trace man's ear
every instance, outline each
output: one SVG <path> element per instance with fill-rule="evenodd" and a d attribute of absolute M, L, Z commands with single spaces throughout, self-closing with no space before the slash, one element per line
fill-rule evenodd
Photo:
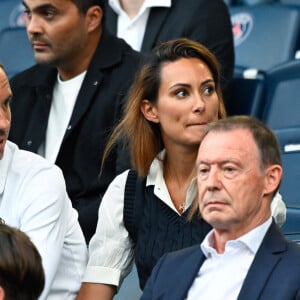
<path fill-rule="evenodd" d="M 269 166 L 266 170 L 265 181 L 265 188 L 264 193 L 265 195 L 270 194 L 272 194 L 278 187 L 280 183 L 282 176 L 282 167 L 279 165 L 271 165 L 273 166 Z"/>
<path fill-rule="evenodd" d="M 159 119 L 156 106 L 148 100 L 146 99 L 144 100 L 142 100 L 141 107 L 140 106 L 141 111 L 146 119 L 154 123 L 159 123 Z"/>
<path fill-rule="evenodd" d="M 88 32 L 91 32 L 98 28 L 102 27 L 101 26 L 102 21 L 103 17 L 103 11 L 100 6 L 94 5 L 89 8 L 86 13 L 86 19 Z"/>

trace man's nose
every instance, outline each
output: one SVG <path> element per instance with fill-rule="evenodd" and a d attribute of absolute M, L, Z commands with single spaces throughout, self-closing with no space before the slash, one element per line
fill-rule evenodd
<path fill-rule="evenodd" d="M 210 190 L 217 190 L 221 189 L 222 185 L 221 176 L 220 172 L 217 167 L 212 167 L 208 175 L 207 182 L 207 188 Z"/>
<path fill-rule="evenodd" d="M 43 32 L 42 31 L 42 28 L 40 20 L 37 16 L 33 15 L 31 17 L 27 19 L 26 25 L 27 31 L 29 35 L 32 35 Z"/>

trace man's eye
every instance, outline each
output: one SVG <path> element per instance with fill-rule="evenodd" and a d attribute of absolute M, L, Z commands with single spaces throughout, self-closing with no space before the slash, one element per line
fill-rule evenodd
<path fill-rule="evenodd" d="M 224 167 L 223 169 L 223 173 L 225 177 L 229 178 L 233 178 L 234 177 L 238 174 L 237 172 L 237 168 L 231 167 Z"/>
<path fill-rule="evenodd" d="M 44 12 L 44 16 L 47 18 L 52 18 L 54 16 L 54 12 L 49 10 Z"/>
<path fill-rule="evenodd" d="M 198 173 L 199 177 L 202 178 L 207 177 L 209 170 L 208 168 L 199 168 Z"/>

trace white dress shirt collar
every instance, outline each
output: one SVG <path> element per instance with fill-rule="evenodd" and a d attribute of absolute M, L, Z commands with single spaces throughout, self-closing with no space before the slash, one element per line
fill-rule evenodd
<path fill-rule="evenodd" d="M 120 38 L 124 39 L 134 50 L 139 51 L 141 50 L 145 32 L 146 31 L 147 23 L 150 12 L 151 7 L 171 7 L 171 0 L 145 0 L 138 13 L 132 20 L 122 8 L 120 4 L 119 0 L 109 0 L 109 4 L 118 16 L 117 21 L 117 30 L 116 35 Z"/>
<path fill-rule="evenodd" d="M 139 15 L 141 15 L 146 8 L 157 7 L 171 7 L 172 1 L 170 0 L 145 0 L 138 14 Z M 119 0 L 109 0 L 109 4 L 114 11 L 119 15 L 124 14 L 126 14 L 124 10 L 122 8 Z"/>
<path fill-rule="evenodd" d="M 163 162 L 166 154 L 166 150 L 162 150 L 153 161 L 150 167 L 149 173 L 146 182 L 146 186 L 154 185 L 154 194 L 158 197 L 164 202 L 171 207 L 177 212 L 175 207 L 171 198 L 163 176 Z M 188 190 L 185 201 L 185 210 L 191 205 L 197 194 L 197 183 L 196 177 L 192 179 Z"/>
<path fill-rule="evenodd" d="M 269 219 L 249 232 L 235 240 L 228 241 L 226 244 L 226 247 L 232 245 L 233 244 L 243 244 L 251 253 L 255 255 L 257 251 L 260 246 L 263 239 L 272 222 L 272 217 L 269 218 Z M 201 244 L 201 248 L 205 256 L 207 257 L 213 253 L 217 253 L 213 246 L 214 244 L 214 229 L 212 229 L 207 235 Z"/>

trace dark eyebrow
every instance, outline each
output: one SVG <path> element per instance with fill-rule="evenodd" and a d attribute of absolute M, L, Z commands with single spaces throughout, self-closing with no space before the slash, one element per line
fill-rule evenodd
<path fill-rule="evenodd" d="M 201 86 L 205 85 L 209 83 L 214 83 L 214 80 L 212 79 L 209 79 L 205 80 L 205 81 L 201 83 Z"/>
<path fill-rule="evenodd" d="M 22 0 L 22 5 L 27 9 L 28 8 L 27 4 L 23 1 Z"/>
<path fill-rule="evenodd" d="M 178 87 L 186 87 L 187 88 L 191 86 L 190 84 L 182 83 L 177 83 L 173 85 L 168 88 L 170 89 Z"/>
<path fill-rule="evenodd" d="M 192 85 L 185 83 L 177 83 L 175 84 L 169 87 L 171 88 L 168 89 L 171 89 L 177 87 L 184 87 L 188 88 Z M 208 79 L 204 81 L 201 84 L 201 86 L 203 86 L 207 84 L 212 82 L 213 84 L 214 82 L 214 80 L 212 79 Z"/>
<path fill-rule="evenodd" d="M 56 7 L 49 3 L 44 3 L 46 4 L 43 4 L 34 8 L 33 11 L 41 11 L 46 10 L 52 8 L 52 9 L 55 8 L 56 10 Z M 26 4 L 24 0 L 22 3 L 26 9 L 30 9 L 29 8 Z"/>

